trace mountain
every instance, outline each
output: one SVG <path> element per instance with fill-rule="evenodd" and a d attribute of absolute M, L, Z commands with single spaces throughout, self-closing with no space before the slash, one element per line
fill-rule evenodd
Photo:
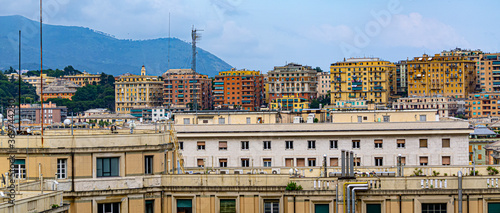
<path fill-rule="evenodd" d="M 138 74 L 142 65 L 146 65 L 147 75 L 160 75 L 170 68 L 191 68 L 191 44 L 176 38 L 162 38 L 147 40 L 133 40 L 117 39 L 107 34 L 83 27 L 49 25 L 44 23 L 43 28 L 43 69 L 61 69 L 71 64 L 76 69 L 93 73 L 99 73 L 104 72 L 108 74 L 117 75 L 129 72 Z M 0 70 L 6 70 L 11 66 L 18 69 L 18 32 L 22 29 L 22 69 L 40 70 L 39 23 L 21 16 L 0 16 Z M 213 76 L 222 70 L 229 70 L 231 66 L 216 56 L 198 47 L 197 64 L 197 72 Z M 170 65 L 168 65 L 168 43 L 170 39 Z"/>

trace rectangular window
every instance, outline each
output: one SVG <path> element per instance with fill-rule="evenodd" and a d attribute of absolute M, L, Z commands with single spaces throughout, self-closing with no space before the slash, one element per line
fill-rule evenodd
<path fill-rule="evenodd" d="M 198 141 L 197 144 L 197 150 L 205 150 L 205 142 L 203 141 Z"/>
<path fill-rule="evenodd" d="M 220 202 L 220 213 L 236 213 L 236 200 L 234 199 L 221 199 Z"/>
<path fill-rule="evenodd" d="M 361 161 L 360 157 L 356 157 L 358 158 L 354 158 L 354 165 L 357 166 L 361 166 Z"/>
<path fill-rule="evenodd" d="M 179 149 L 182 150 L 183 150 L 183 146 L 184 148 L 183 143 L 184 142 L 178 142 L 179 144 Z"/>
<path fill-rule="evenodd" d="M 336 140 L 330 140 L 330 149 L 338 149 L 338 141 Z"/>
<path fill-rule="evenodd" d="M 358 123 L 362 123 L 362 116 L 357 116 Z"/>
<path fill-rule="evenodd" d="M 98 204 L 98 213 L 120 213 L 120 203 L 104 203 L 102 204 Z"/>
<path fill-rule="evenodd" d="M 227 159 L 219 159 L 219 167 L 227 167 Z"/>
<path fill-rule="evenodd" d="M 249 150 L 249 141 L 241 141 L 241 149 L 244 150 Z"/>
<path fill-rule="evenodd" d="M 264 200 L 264 213 L 278 213 L 280 212 L 279 207 L 279 200 Z"/>
<path fill-rule="evenodd" d="M 271 167 L 272 163 L 272 159 L 268 158 L 264 158 L 266 159 L 263 159 L 263 166 L 266 167 Z"/>
<path fill-rule="evenodd" d="M 183 119 L 184 123 L 185 124 L 190 124 L 190 119 L 189 118 L 185 118 Z"/>
<path fill-rule="evenodd" d="M 450 156 L 443 156 L 442 159 L 442 165 L 447 166 L 451 165 L 450 164 Z"/>
<path fill-rule="evenodd" d="M 420 115 L 420 121 L 426 121 L 426 115 Z"/>
<path fill-rule="evenodd" d="M 360 140 L 352 140 L 352 148 L 360 148 Z"/>
<path fill-rule="evenodd" d="M 375 166 L 383 166 L 383 158 L 381 157 L 375 157 Z"/>
<path fill-rule="evenodd" d="M 204 159 L 197 159 L 197 167 L 204 167 Z"/>
<path fill-rule="evenodd" d="M 428 146 L 427 139 L 420 139 L 419 142 L 420 148 L 427 148 Z"/>
<path fill-rule="evenodd" d="M 219 150 L 227 150 L 227 141 L 219 141 Z"/>
<path fill-rule="evenodd" d="M 397 139 L 397 148 L 405 148 L 405 139 Z"/>
<path fill-rule="evenodd" d="M 313 167 L 316 166 L 316 158 L 308 158 L 308 165 L 309 167 Z"/>
<path fill-rule="evenodd" d="M 482 154 L 478 154 L 478 160 L 482 160 Z"/>
<path fill-rule="evenodd" d="M 401 163 L 404 167 L 406 164 L 406 157 L 401 157 Z"/>
<path fill-rule="evenodd" d="M 285 159 L 285 163 L 286 165 L 284 166 L 289 167 L 293 167 L 294 166 L 293 162 L 294 162 L 293 158 L 287 158 Z"/>
<path fill-rule="evenodd" d="M 250 162 L 249 158 L 242 158 L 241 161 L 241 166 L 244 167 L 249 167 L 249 162 Z"/>
<path fill-rule="evenodd" d="M 446 139 L 442 139 L 442 148 L 449 148 L 450 146 L 450 139 L 448 138 L 444 138 Z"/>
<path fill-rule="evenodd" d="M 177 208 L 177 213 L 192 213 L 192 200 L 190 199 L 178 199 L 176 200 Z"/>
<path fill-rule="evenodd" d="M 366 204 L 366 212 L 375 212 L 373 213 L 378 212 L 376 213 L 381 212 L 382 212 L 381 204 Z"/>
<path fill-rule="evenodd" d="M 375 149 L 376 148 L 382 148 L 383 142 L 383 140 L 381 139 L 378 139 L 374 140 Z"/>
<path fill-rule="evenodd" d="M 445 203 L 422 203 L 422 213 L 446 213 L 447 211 L 447 204 Z"/>
<path fill-rule="evenodd" d="M 299 158 L 295 159 L 297 160 L 297 167 L 305 167 L 305 159 L 303 158 Z"/>
<path fill-rule="evenodd" d="M 330 165 L 331 167 L 336 166 L 338 166 L 338 158 L 330 158 Z"/>
<path fill-rule="evenodd" d="M 383 122 L 390 122 L 390 116 L 383 116 Z"/>
<path fill-rule="evenodd" d="M 145 156 L 145 174 L 153 174 L 153 156 Z"/>
<path fill-rule="evenodd" d="M 270 150 L 271 148 L 271 141 L 263 141 L 263 149 L 266 150 Z"/>
<path fill-rule="evenodd" d="M 428 164 L 428 157 L 424 156 L 420 157 L 420 165 L 423 166 L 427 166 Z"/>
<path fill-rule="evenodd" d="M 293 141 L 285 141 L 286 149 L 293 149 Z"/>
<path fill-rule="evenodd" d="M 66 179 L 67 177 L 67 159 L 57 159 L 57 175 L 56 173 L 57 179 Z"/>
<path fill-rule="evenodd" d="M 146 200 L 145 203 L 145 213 L 154 213 L 154 200 Z"/>
<path fill-rule="evenodd" d="M 26 177 L 26 174 L 25 159 L 15 159 L 14 163 L 14 167 L 13 172 L 16 178 L 23 179 L 27 178 Z"/>
<path fill-rule="evenodd" d="M 251 118 L 249 117 L 246 118 L 246 123 L 249 124 L 251 124 Z"/>
<path fill-rule="evenodd" d="M 97 177 L 114 177 L 119 176 L 119 157 L 113 157 L 111 158 L 97 158 L 96 167 Z"/>
<path fill-rule="evenodd" d="M 309 140 L 308 143 L 308 149 L 316 149 L 315 142 L 314 140 Z"/>
<path fill-rule="evenodd" d="M 218 119 L 219 123 L 220 124 L 225 124 L 225 118 L 220 118 Z"/>

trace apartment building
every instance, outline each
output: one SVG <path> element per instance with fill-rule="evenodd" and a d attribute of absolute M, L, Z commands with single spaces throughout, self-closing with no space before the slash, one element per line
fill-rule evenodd
<path fill-rule="evenodd" d="M 55 103 L 50 102 L 43 104 L 44 108 L 44 117 L 42 120 L 41 113 L 41 104 L 21 104 L 21 119 L 23 123 L 32 124 L 40 124 L 43 119 L 44 124 L 62 123 L 67 117 L 67 106 L 59 106 Z M 17 106 L 14 109 L 16 115 L 19 115 Z M 15 122 L 18 122 L 17 118 Z"/>
<path fill-rule="evenodd" d="M 282 98 L 278 98 L 271 101 L 268 107 L 272 110 L 278 110 L 296 112 L 300 112 L 305 109 L 309 109 L 310 107 L 310 102 L 305 99 L 306 98 L 301 98 L 293 96 L 283 96 Z"/>
<path fill-rule="evenodd" d="M 213 96 L 214 108 L 225 108 L 234 107 L 250 111 L 258 111 L 264 102 L 264 79 L 260 72 L 261 71 L 253 71 L 244 69 L 242 70 L 237 70 L 234 68 L 228 71 L 219 72 L 219 75 L 215 76 L 213 91 Z"/>
<path fill-rule="evenodd" d="M 81 85 L 79 86 L 94 85 L 99 84 L 100 80 L 100 75 L 98 74 L 90 74 L 87 72 L 83 72 L 82 74 L 74 75 L 65 75 L 63 78 L 71 81 L 76 84 Z"/>
<path fill-rule="evenodd" d="M 286 96 L 293 96 L 304 99 L 310 101 L 317 97 L 317 71 L 309 66 L 303 66 L 299 64 L 291 63 L 284 66 L 275 66 L 274 69 L 268 72 L 268 79 L 266 83 L 267 92 L 269 95 L 268 103 L 270 103 L 274 100 Z"/>
<path fill-rule="evenodd" d="M 207 75 L 199 74 L 190 69 L 170 69 L 162 75 L 163 79 L 163 106 L 171 109 L 178 110 L 194 109 L 193 105 L 197 105 L 198 109 L 212 109 L 212 80 Z"/>
<path fill-rule="evenodd" d="M 359 99 L 366 100 L 370 103 L 388 104 L 390 96 L 395 94 L 397 89 L 395 78 L 396 66 L 390 62 L 381 60 L 378 58 L 352 58 L 331 64 L 330 70 L 331 76 L 331 104 L 333 105 L 338 101 L 344 101 L 352 99 Z"/>
<path fill-rule="evenodd" d="M 408 109 L 436 109 L 440 117 L 454 117 L 458 115 L 458 112 L 465 112 L 460 107 L 459 101 L 449 97 L 437 96 L 430 97 L 422 96 L 414 96 L 412 97 L 400 98 L 396 100 L 393 104 L 393 109 L 407 110 Z"/>
<path fill-rule="evenodd" d="M 408 95 L 408 91 L 407 74 L 408 76 L 407 61 L 403 60 L 396 63 L 395 62 L 396 67 L 396 71 L 395 76 L 396 74 L 396 81 L 395 79 L 396 85 L 396 95 L 400 97 L 407 97 Z"/>
<path fill-rule="evenodd" d="M 77 89 L 81 87 L 81 86 L 74 83 L 68 80 L 62 79 L 56 79 L 56 80 L 49 84 L 44 88 L 40 97 L 42 99 L 45 101 L 48 99 L 53 98 L 58 98 L 67 99 L 71 100 L 73 95 L 76 93 Z"/>
<path fill-rule="evenodd" d="M 161 120 L 159 119 L 165 119 L 169 111 L 169 109 L 165 107 L 142 107 L 140 108 L 135 108 L 131 109 L 131 115 L 135 117 L 142 122 L 156 122 Z"/>
<path fill-rule="evenodd" d="M 22 76 L 22 80 L 30 84 L 36 88 L 36 94 L 40 96 L 41 88 L 42 86 L 40 82 L 41 81 L 41 77 L 39 76 Z M 42 74 L 43 82 L 43 88 L 45 88 L 50 84 L 56 80 L 56 78 L 54 77 L 50 77 L 45 74 Z"/>
<path fill-rule="evenodd" d="M 115 83 L 115 90 L 116 94 L 115 101 L 115 112 L 122 114 L 129 114 L 132 108 L 137 107 L 158 107 L 162 105 L 163 89 L 163 81 L 159 77 L 155 76 L 150 76 L 146 75 L 146 70 L 145 66 L 142 66 L 141 71 L 141 75 L 122 75 Z"/>
<path fill-rule="evenodd" d="M 309 168 L 320 167 L 323 155 L 329 156 L 328 166 L 338 166 L 340 150 L 352 150 L 356 156 L 356 165 L 362 167 L 394 167 L 396 163 L 396 158 L 400 153 L 404 158 L 405 165 L 413 166 L 468 165 L 468 135 L 472 132 L 467 122 L 390 122 L 388 123 L 293 124 L 247 125 L 176 125 L 177 137 L 182 145 L 185 167 L 206 167 L 223 169 L 233 167 L 241 168 L 250 167 L 296 167 Z"/>
<path fill-rule="evenodd" d="M 330 87 L 331 83 L 330 78 L 330 73 L 328 72 L 318 72 L 317 75 L 318 82 L 317 89 L 317 97 L 321 97 L 326 98 L 327 96 L 330 92 Z"/>
<path fill-rule="evenodd" d="M 467 118 L 493 117 L 500 117 L 500 93 L 476 93 L 472 94 L 469 94 L 468 98 L 466 101 L 466 108 L 465 113 Z"/>
<path fill-rule="evenodd" d="M 460 56 L 454 55 L 448 56 L 444 56 L 437 54 L 433 57 L 425 54 L 421 57 L 415 57 L 414 59 L 407 62 L 408 66 L 408 96 L 435 96 L 439 95 L 447 97 L 462 98 L 468 97 L 469 93 L 474 93 L 476 85 L 475 79 L 476 77 L 475 72 L 475 62 L 470 60 L 465 56 Z"/>
<path fill-rule="evenodd" d="M 477 60 L 476 65 L 477 83 L 480 92 L 500 92 L 500 53 L 485 53 L 479 55 L 479 59 Z"/>

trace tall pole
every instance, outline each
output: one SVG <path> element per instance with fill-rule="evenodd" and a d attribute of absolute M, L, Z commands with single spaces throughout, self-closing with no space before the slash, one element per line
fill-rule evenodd
<path fill-rule="evenodd" d="M 18 97 L 19 119 L 19 131 L 21 131 L 21 91 L 21 80 L 22 82 L 21 73 L 21 30 L 19 30 L 19 74 L 18 72 L 19 76 L 18 78 L 19 84 L 19 90 Z"/>
<path fill-rule="evenodd" d="M 43 137 L 44 131 L 43 127 L 44 119 L 44 115 L 43 96 L 43 61 L 42 40 L 42 0 L 40 0 L 40 61 L 41 65 L 40 74 L 40 89 L 41 111 L 40 110 L 41 118 L 41 132 L 42 138 L 41 136 L 42 143 L 43 145 Z"/>

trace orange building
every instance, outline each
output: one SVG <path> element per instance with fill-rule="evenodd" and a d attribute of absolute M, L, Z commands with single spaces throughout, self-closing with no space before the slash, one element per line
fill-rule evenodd
<path fill-rule="evenodd" d="M 163 87 L 163 105 L 171 109 L 186 110 L 196 103 L 199 109 L 211 109 L 212 106 L 211 95 L 212 80 L 206 75 L 196 73 L 190 69 L 170 69 L 162 75 L 164 80 Z"/>
<path fill-rule="evenodd" d="M 466 102 L 466 109 L 465 113 L 468 118 L 472 118 L 496 116 L 500 116 L 500 93 L 478 93 L 474 94 L 470 94 Z"/>
<path fill-rule="evenodd" d="M 58 98 L 67 99 L 71 100 L 73 95 L 76 93 L 77 89 L 78 88 L 82 87 L 68 80 L 62 79 L 58 79 L 53 82 L 43 89 L 43 92 L 41 97 L 45 102 L 47 99 L 54 98 Z"/>
<path fill-rule="evenodd" d="M 486 54 L 480 54 L 479 59 L 476 64 L 477 78 L 477 83 L 481 92 L 500 92 L 500 53 L 488 53 Z"/>
<path fill-rule="evenodd" d="M 232 106 L 241 106 L 241 110 L 258 111 L 264 100 L 264 79 L 260 71 L 240 70 L 232 69 L 228 71 L 219 72 L 219 75 L 215 76 L 213 91 L 214 100 L 214 108 L 226 108 Z"/>

